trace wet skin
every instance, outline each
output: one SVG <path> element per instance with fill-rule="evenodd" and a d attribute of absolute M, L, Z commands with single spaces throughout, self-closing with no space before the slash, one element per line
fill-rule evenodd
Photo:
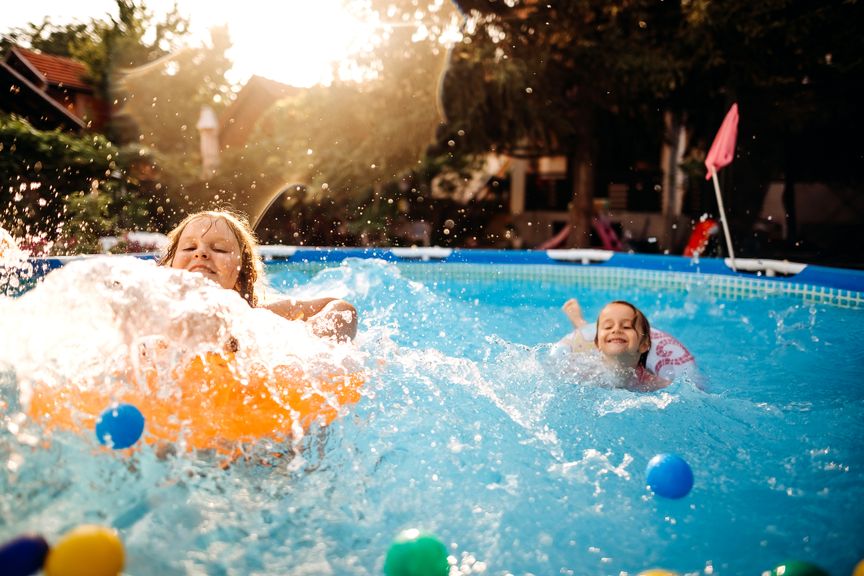
<path fill-rule="evenodd" d="M 174 257 L 170 264 L 171 268 L 180 269 L 201 274 L 227 289 L 234 289 L 239 276 L 242 259 L 239 242 L 226 222 L 217 218 L 201 217 L 188 223 L 181 234 Z"/>

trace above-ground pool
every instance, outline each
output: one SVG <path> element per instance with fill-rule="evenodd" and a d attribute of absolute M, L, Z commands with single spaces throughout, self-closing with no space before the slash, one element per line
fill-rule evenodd
<path fill-rule="evenodd" d="M 99 524 L 117 529 L 127 551 L 126 573 L 134 575 L 209 574 L 382 575 L 385 557 L 394 535 L 409 527 L 435 533 L 450 551 L 451 574 L 632 575 L 653 567 L 691 574 L 757 575 L 791 558 L 815 563 L 834 575 L 848 575 L 864 556 L 864 388 L 864 274 L 809 268 L 797 276 L 771 278 L 729 273 L 720 261 L 624 255 L 594 264 L 551 260 L 544 253 L 446 252 L 441 263 L 406 253 L 303 250 L 268 262 L 269 295 L 335 295 L 356 304 L 361 326 L 354 346 L 310 343 L 302 329 L 278 330 L 259 312 L 230 316 L 235 300 L 179 273 L 168 278 L 150 262 L 128 258 L 80 260 L 51 272 L 22 295 L 0 297 L 0 456 L 0 542 L 26 532 L 43 533 L 50 543 L 75 525 Z M 207 335 L 225 332 L 263 349 L 269 359 L 281 355 L 349 365 L 365 379 L 359 401 L 342 406 L 334 423 L 284 441 L 251 443 L 234 452 L 173 450 L 151 443 L 113 452 L 99 445 L 93 432 L 48 431 L 27 415 L 28 397 L 37 386 L 73 386 L 84 376 L 108 383 L 139 339 L 160 334 L 195 349 Z M 694 354 L 699 377 L 682 376 L 661 391 L 641 393 L 606 386 L 600 361 L 591 353 L 575 356 L 555 344 L 571 330 L 560 306 L 576 295 L 591 320 L 608 300 L 628 299 L 644 311 L 654 327 L 673 335 Z M 681 499 L 664 499 L 646 488 L 646 464 L 659 453 L 677 453 L 689 463 L 695 477 L 692 491 Z"/>

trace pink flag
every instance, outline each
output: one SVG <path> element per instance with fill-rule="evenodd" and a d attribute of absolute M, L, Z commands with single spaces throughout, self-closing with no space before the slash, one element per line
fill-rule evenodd
<path fill-rule="evenodd" d="M 705 160 L 705 165 L 708 171 L 706 176 L 706 180 L 710 180 L 712 176 L 712 168 L 717 171 L 731 163 L 734 158 L 737 133 L 738 117 L 738 111 L 737 102 L 731 106 L 717 134 Z"/>

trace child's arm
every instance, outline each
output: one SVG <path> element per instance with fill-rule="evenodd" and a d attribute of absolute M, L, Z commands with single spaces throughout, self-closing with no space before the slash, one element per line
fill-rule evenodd
<path fill-rule="evenodd" d="M 573 298 L 566 301 L 562 308 L 574 327 L 574 332 L 565 339 L 573 351 L 582 351 L 595 348 L 594 342 L 586 339 L 583 335 L 581 329 L 588 324 L 585 319 L 580 305 L 577 299 Z"/>
<path fill-rule="evenodd" d="M 581 307 L 577 299 L 571 298 L 563 305 L 562 309 L 578 332 L 586 323 Z"/>
<path fill-rule="evenodd" d="M 310 300 L 301 300 L 287 299 L 269 304 L 264 307 L 289 320 L 303 320 L 311 325 L 313 333 L 321 337 L 334 337 L 339 340 L 353 339 L 357 330 L 357 314 L 354 306 L 343 300 L 332 298 L 321 298 Z"/>

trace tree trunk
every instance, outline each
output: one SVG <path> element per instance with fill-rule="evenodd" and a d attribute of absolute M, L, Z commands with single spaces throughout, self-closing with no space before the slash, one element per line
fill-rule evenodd
<path fill-rule="evenodd" d="M 590 247 L 589 235 L 593 213 L 594 165 L 593 161 L 585 155 L 581 159 L 577 156 L 571 156 L 568 161 L 568 167 L 573 185 L 573 198 L 570 204 L 570 221 L 571 231 L 567 240 L 567 246 L 571 248 L 586 248 Z"/>
<path fill-rule="evenodd" d="M 795 172 L 795 155 L 792 149 L 792 138 L 787 138 L 787 144 L 785 154 L 784 186 L 782 196 L 782 203 L 784 207 L 786 224 L 786 240 L 790 246 L 794 246 L 798 242 L 797 231 L 797 214 L 795 192 L 795 183 L 796 179 Z"/>
<path fill-rule="evenodd" d="M 663 171 L 662 209 L 664 224 L 664 228 L 661 239 L 662 247 L 671 252 L 677 252 L 680 232 L 675 226 L 682 212 L 684 192 L 684 178 L 680 166 L 687 143 L 685 124 L 682 114 L 666 110 L 664 114 L 664 123 L 666 130 L 663 141 L 661 155 L 661 167 Z"/>
<path fill-rule="evenodd" d="M 567 162 L 568 179 L 572 184 L 573 197 L 569 205 L 571 231 L 567 239 L 567 248 L 587 248 L 591 247 L 590 236 L 592 218 L 594 214 L 593 203 L 595 183 L 595 171 L 597 150 L 595 143 L 597 139 L 595 132 L 594 112 L 589 109 L 581 109 L 578 115 L 578 132 L 575 136 Z"/>

